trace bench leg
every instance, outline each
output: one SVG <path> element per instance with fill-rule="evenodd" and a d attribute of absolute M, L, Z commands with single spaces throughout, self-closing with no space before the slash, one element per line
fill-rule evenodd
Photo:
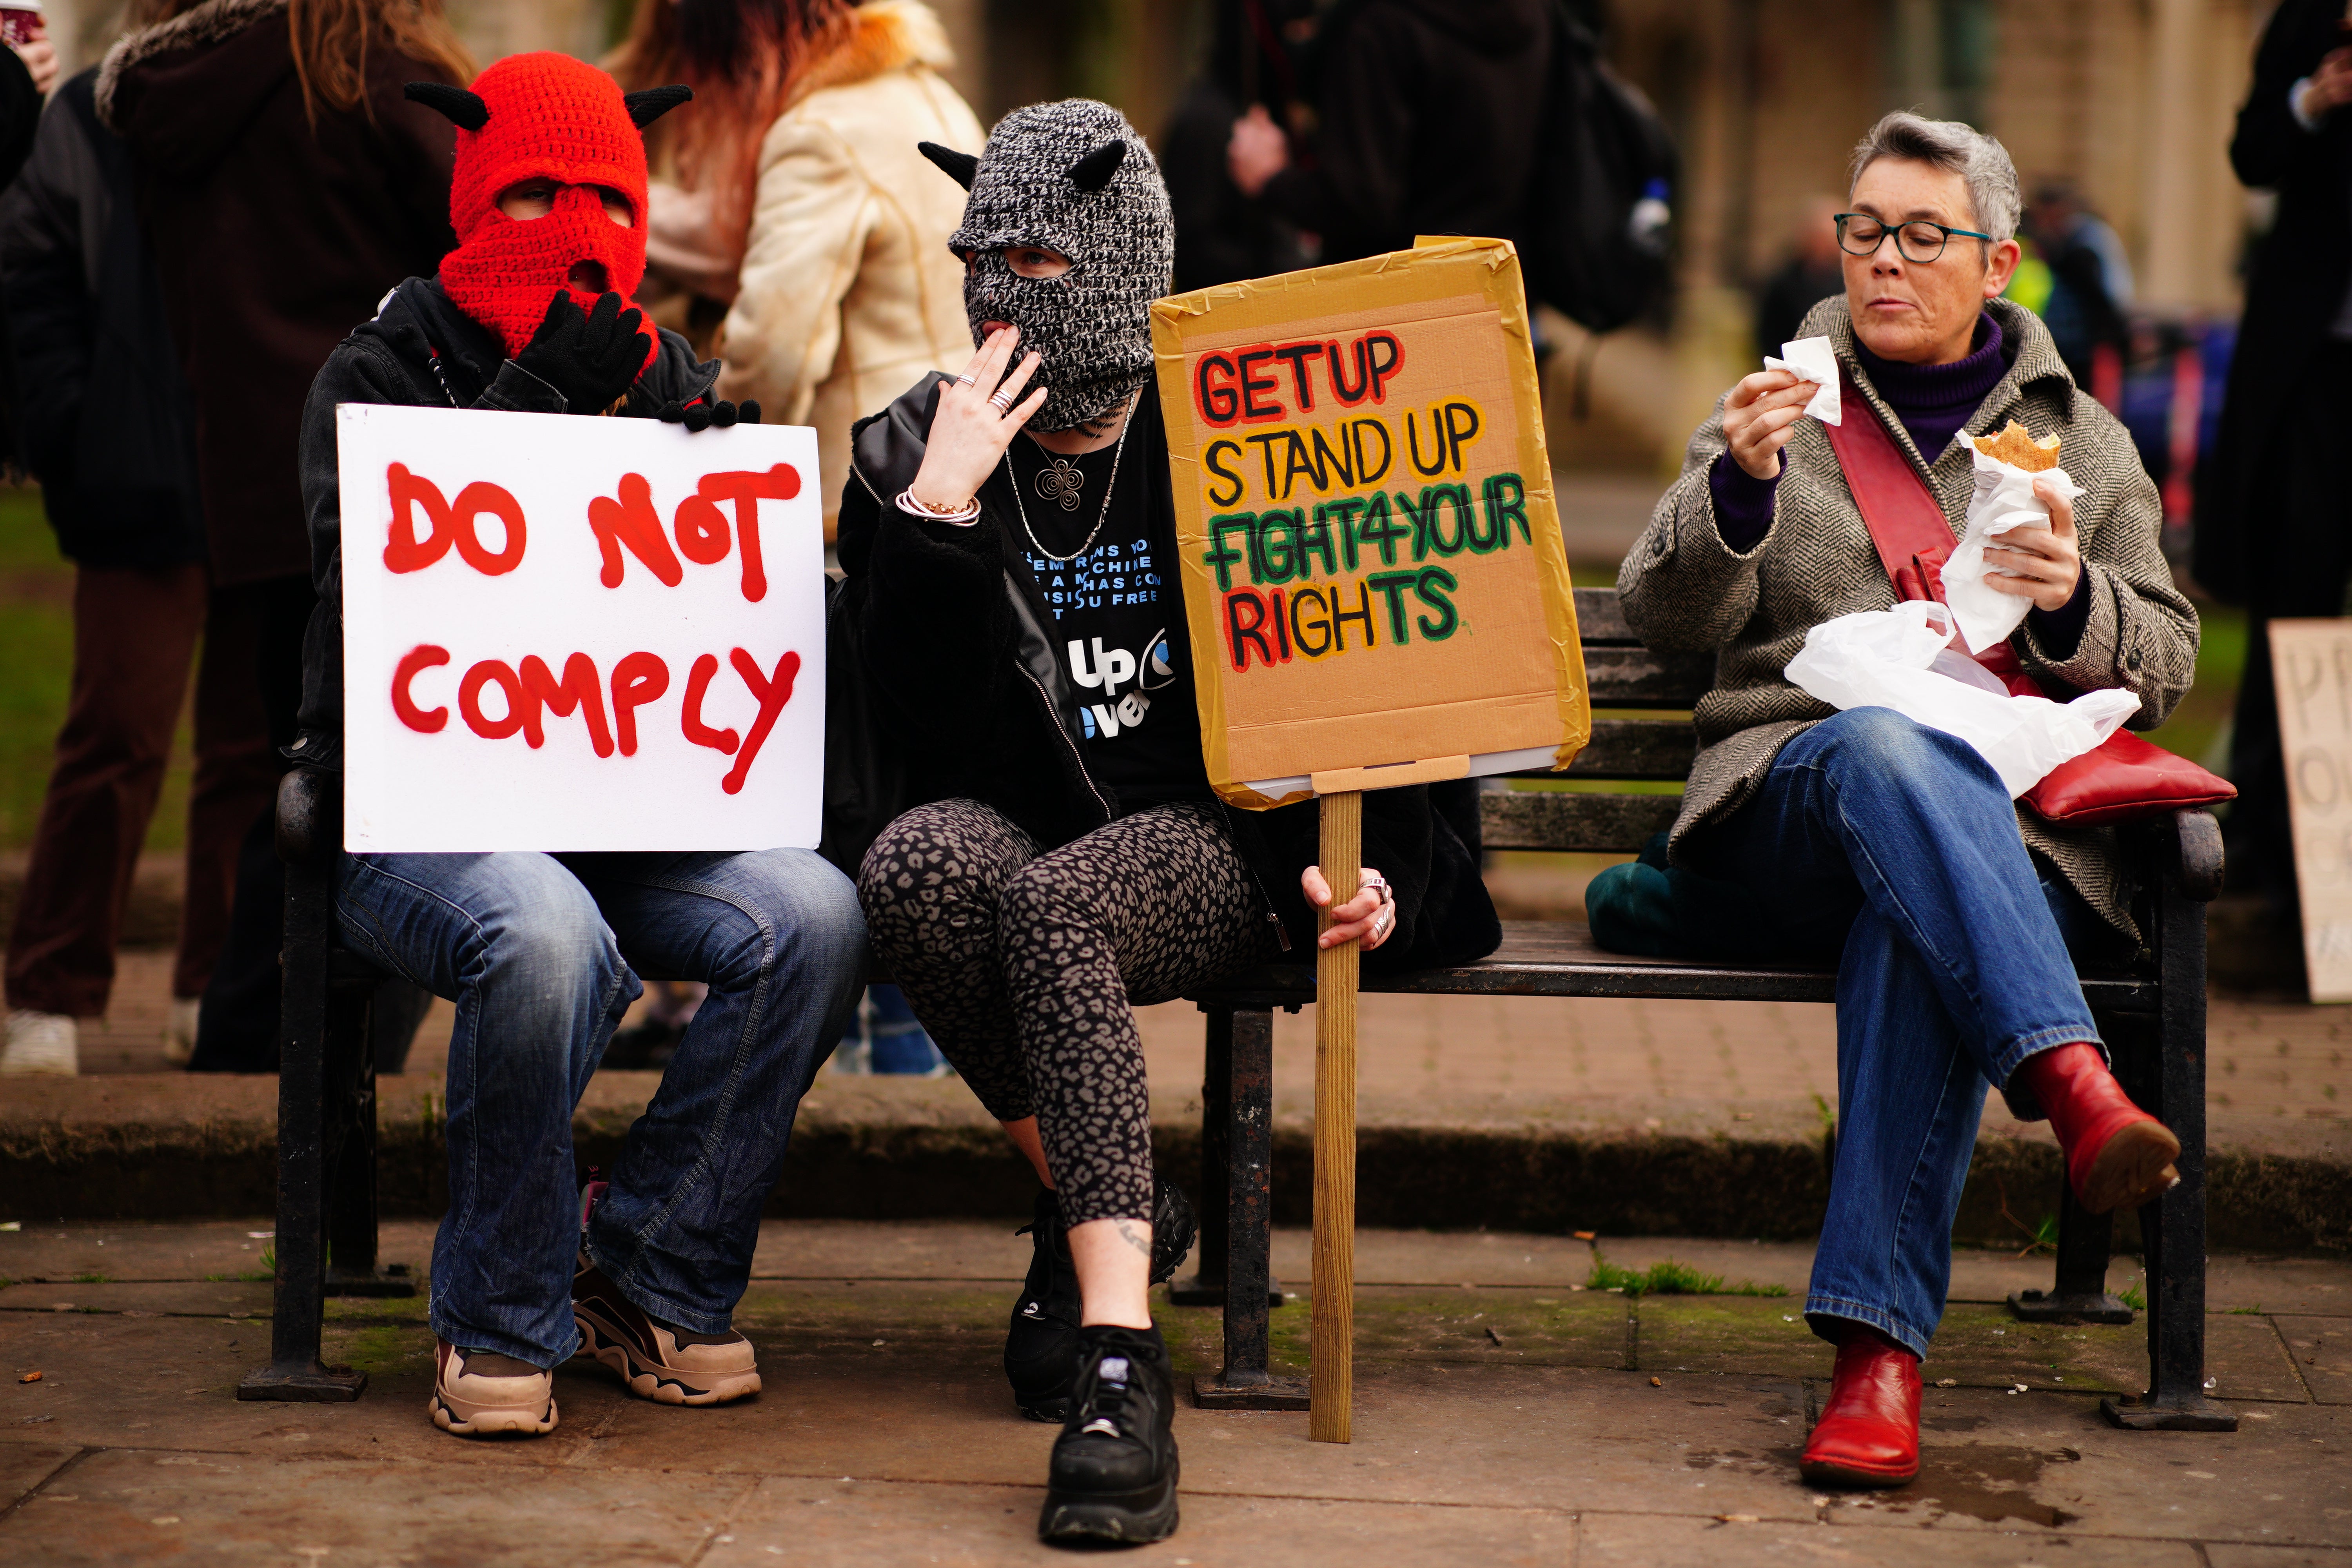
<path fill-rule="evenodd" d="M 374 984 L 336 995 L 331 1037 L 336 1070 L 330 1074 L 330 1102 L 335 1109 L 336 1144 L 327 1163 L 331 1173 L 325 1293 L 332 1297 L 414 1298 L 417 1287 L 404 1263 L 388 1271 L 378 1268 L 377 1127 L 374 1052 L 379 1006 L 389 987 Z"/>
<path fill-rule="evenodd" d="M 1195 1274 L 1173 1281 L 1170 1288 L 1171 1303 L 1181 1306 L 1223 1306 L 1226 1299 L 1226 1270 L 1234 1179 L 1229 1132 L 1232 1110 L 1232 1047 L 1234 1013 L 1233 1008 L 1204 1003 L 1200 1005 L 1206 1016 L 1204 1079 L 1202 1090 L 1202 1166 L 1196 1204 L 1199 1224 Z M 1268 1306 L 1282 1306 L 1286 1298 L 1277 1282 L 1268 1279 Z"/>
<path fill-rule="evenodd" d="M 2154 1104 L 2141 1101 L 2181 1139 L 2179 1184 L 2140 1211 L 2146 1261 L 2151 1387 L 2143 1396 L 2103 1400 L 2102 1410 L 2116 1425 L 2135 1429 L 2235 1431 L 2239 1416 L 2206 1394 L 2204 1378 L 2206 1243 L 2205 1178 L 2206 934 L 2204 904 L 2189 899 L 2168 875 L 2158 900 L 2157 947 L 2161 982 Z"/>
<path fill-rule="evenodd" d="M 282 957 L 281 1058 L 278 1119 L 278 1180 L 270 1364 L 246 1375 L 236 1390 L 240 1401 L 342 1402 L 358 1398 L 367 1384 L 365 1373 L 324 1366 L 320 1358 L 322 1326 L 329 1039 L 333 1004 L 327 970 L 331 891 L 326 865 L 293 863 L 285 868 L 286 915 Z"/>
<path fill-rule="evenodd" d="M 2105 1288 L 2112 1254 L 2113 1215 L 2092 1215 L 2076 1199 L 2062 1171 L 2059 1184 L 2060 1206 L 2054 1287 L 2049 1291 L 2028 1289 L 2011 1293 L 2008 1300 L 2014 1315 L 2021 1321 L 2129 1324 L 2135 1312 Z M 2131 1062 L 2147 1048 L 2147 1029 L 2143 1020 L 2111 1016 L 2097 1019 L 2121 1077 L 2129 1086 Z"/>
<path fill-rule="evenodd" d="M 1228 1132 L 1231 1096 L 1231 1054 L 1234 1016 L 1232 1008 L 1204 1003 L 1200 1005 L 1206 1016 L 1204 1073 L 1202 1098 L 1202 1161 L 1195 1204 L 1199 1228 L 1195 1255 L 1196 1273 L 1171 1281 L 1170 1300 L 1179 1306 L 1223 1306 L 1225 1297 L 1225 1264 L 1229 1222 Z"/>
<path fill-rule="evenodd" d="M 1215 1379 L 1195 1378 L 1195 1404 L 1206 1409 L 1307 1410 L 1307 1384 L 1303 1378 L 1272 1376 L 1268 1370 L 1270 1276 L 1270 1173 L 1272 1151 L 1272 1010 L 1246 1009 L 1230 1015 L 1230 1060 L 1226 1143 L 1230 1207 L 1226 1243 L 1223 1311 L 1225 1364 Z"/>

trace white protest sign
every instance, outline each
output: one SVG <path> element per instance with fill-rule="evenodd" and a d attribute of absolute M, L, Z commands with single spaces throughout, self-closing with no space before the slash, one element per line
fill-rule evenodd
<path fill-rule="evenodd" d="M 820 835 L 825 678 L 823 537 L 814 431 L 758 425 L 695 434 L 658 421 L 349 404 L 338 408 L 345 665 L 345 848 L 381 852 L 725 850 L 815 846 Z"/>

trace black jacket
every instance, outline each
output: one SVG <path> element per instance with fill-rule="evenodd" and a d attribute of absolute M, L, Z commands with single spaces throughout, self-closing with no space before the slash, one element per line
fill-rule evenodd
<path fill-rule="evenodd" d="M 1323 237 L 1322 260 L 1329 263 L 1410 247 L 1418 234 L 1470 235 L 1526 242 L 1527 209 L 1549 69 L 1552 32 L 1547 0 L 1368 0 L 1336 13 L 1318 48 L 1318 124 L 1310 153 L 1269 182 L 1260 199 L 1292 225 Z"/>
<path fill-rule="evenodd" d="M 2341 0 L 2284 0 L 2269 22 L 2257 51 L 2252 88 L 2239 115 L 2229 154 L 2242 184 L 2277 192 L 2276 218 L 2250 261 L 2243 313 L 2215 447 L 2206 458 L 2196 500 L 2193 571 L 2202 587 L 2226 600 L 2242 600 L 2247 590 L 2247 544 L 2252 536 L 2275 525 L 2261 514 L 2260 478 L 2277 464 L 2270 444 L 2284 428 L 2305 364 L 2330 331 L 2352 283 L 2352 108 L 2338 109 L 2308 132 L 2293 118 L 2288 90 L 2331 50 L 2352 40 L 2337 25 L 2345 13 Z"/>
<path fill-rule="evenodd" d="M 462 312 L 432 279 L 411 278 L 388 295 L 374 318 L 357 328 L 333 351 L 313 383 L 302 414 L 300 476 L 318 603 L 305 641 L 301 731 L 289 753 L 305 765 L 340 768 L 343 710 L 340 489 L 335 409 L 342 403 L 363 403 L 541 413 L 567 413 L 564 397 L 508 359 L 497 335 Z M 719 374 L 719 362 L 698 363 L 684 337 L 663 329 L 658 354 L 630 392 L 625 416 L 650 418 L 667 402 L 691 403 L 707 394 Z"/>
<path fill-rule="evenodd" d="M 918 471 L 943 375 L 930 374 L 887 409 L 853 426 L 852 470 L 842 498 L 838 552 L 866 676 L 901 733 L 921 737 L 908 753 L 912 801 L 971 798 L 993 807 L 1048 848 L 1075 839 L 1122 815 L 1118 802 L 1086 771 L 1077 695 L 1055 651 L 1054 620 L 1013 542 L 1013 499 L 1001 472 L 982 489 L 982 518 L 970 527 L 914 519 L 894 504 Z M 1374 971 L 1398 971 L 1482 958 L 1500 942 L 1499 924 L 1481 879 L 1476 786 L 1464 783 L 1371 792 L 1365 799 L 1362 860 L 1388 877 L 1398 897 L 1398 931 L 1364 961 Z M 1292 960 L 1311 960 L 1317 924 L 1298 879 L 1318 858 L 1318 808 L 1312 801 L 1262 813 L 1227 809 L 1228 823 L 1271 913 L 1279 918 Z M 1146 391 L 1138 457 L 1159 479 L 1160 507 L 1169 508 L 1168 454 L 1156 404 Z"/>
<path fill-rule="evenodd" d="M 158 281 L 137 216 L 131 161 L 121 140 L 99 124 L 91 99 L 95 68 L 68 81 L 41 123 L 31 157 L 0 205 L 0 287 L 5 289 L 18 457 L 42 487 L 43 501 L 64 555 L 84 565 L 106 568 L 174 566 L 205 560 L 205 537 L 195 480 L 193 403 L 168 331 Z"/>

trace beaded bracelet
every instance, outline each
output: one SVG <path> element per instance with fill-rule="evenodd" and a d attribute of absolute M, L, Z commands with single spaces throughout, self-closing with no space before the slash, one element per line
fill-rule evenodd
<path fill-rule="evenodd" d="M 977 520 L 981 510 L 976 496 L 959 508 L 935 508 L 916 499 L 909 490 L 901 490 L 895 502 L 900 510 L 909 515 L 931 521 L 967 525 Z"/>

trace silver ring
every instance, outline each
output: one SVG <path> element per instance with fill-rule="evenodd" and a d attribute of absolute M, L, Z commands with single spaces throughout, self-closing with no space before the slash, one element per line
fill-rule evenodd
<path fill-rule="evenodd" d="M 1360 887 L 1376 889 L 1381 892 L 1383 904 L 1392 904 L 1394 900 L 1393 889 L 1389 880 L 1376 872 L 1366 872 L 1361 878 Z"/>
<path fill-rule="evenodd" d="M 990 405 L 997 408 L 1001 414 L 1009 414 L 1013 402 L 1013 395 L 1001 387 L 987 399 Z"/>
<path fill-rule="evenodd" d="M 958 374 L 954 379 L 960 385 L 971 386 L 976 384 L 976 376 L 970 373 Z"/>
<path fill-rule="evenodd" d="M 1374 933 L 1384 933 L 1391 918 L 1393 908 L 1392 903 L 1384 903 L 1371 922 L 1371 929 Z"/>

